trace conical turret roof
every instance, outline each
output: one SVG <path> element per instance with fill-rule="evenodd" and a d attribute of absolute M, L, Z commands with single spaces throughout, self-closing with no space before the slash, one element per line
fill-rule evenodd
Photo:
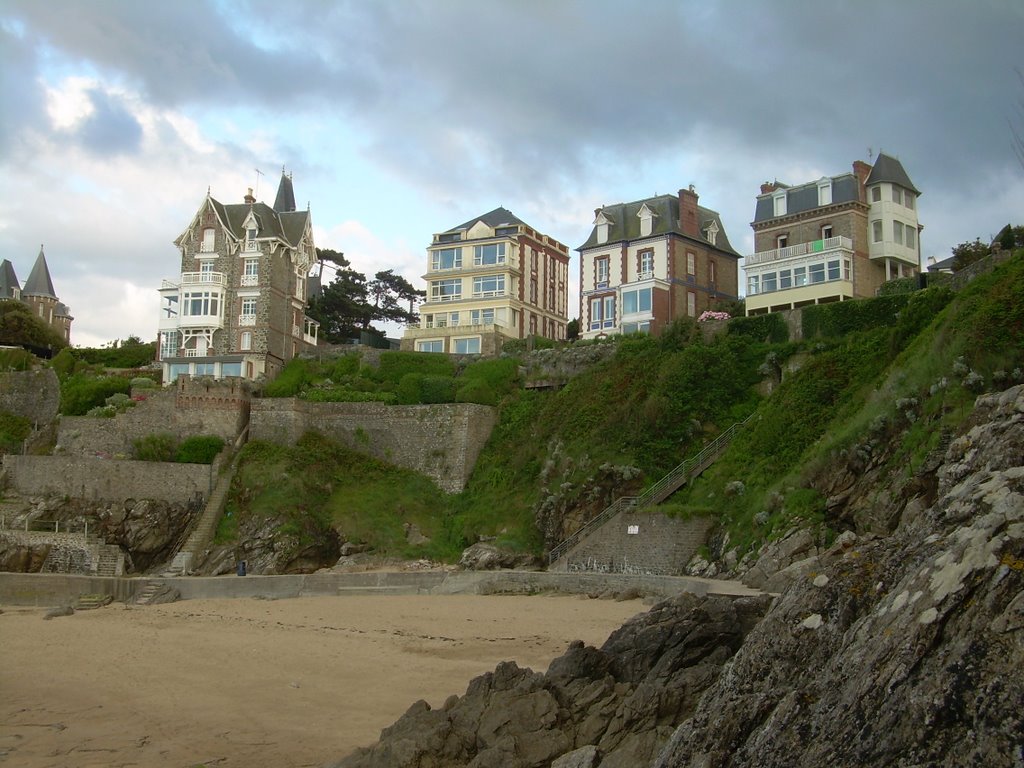
<path fill-rule="evenodd" d="M 37 259 L 22 291 L 22 296 L 42 296 L 57 299 L 43 251 L 42 245 Z"/>

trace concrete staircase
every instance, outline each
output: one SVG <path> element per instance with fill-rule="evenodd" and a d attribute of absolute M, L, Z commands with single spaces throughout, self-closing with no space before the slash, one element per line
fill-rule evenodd
<path fill-rule="evenodd" d="M 90 610 L 102 607 L 112 602 L 113 598 L 111 595 L 100 593 L 79 594 L 74 607 L 76 611 Z"/>
<path fill-rule="evenodd" d="M 167 576 L 179 576 L 188 574 L 200 555 L 208 548 L 214 537 L 225 506 L 230 487 L 240 460 L 239 444 L 227 469 L 221 473 L 214 489 L 207 501 L 199 518 L 193 525 L 183 545 L 174 556 L 169 566 L 162 575 Z M 238 442 L 243 443 L 247 433 L 247 427 Z"/>
<path fill-rule="evenodd" d="M 95 542 L 90 542 L 93 555 L 92 561 L 95 565 L 95 575 L 107 577 L 122 576 L 124 572 L 125 556 L 123 551 L 119 546 L 106 544 L 97 538 Z"/>
<path fill-rule="evenodd" d="M 637 511 L 660 503 L 685 484 L 698 476 L 721 456 L 736 435 L 753 418 L 752 414 L 743 421 L 734 424 L 701 450 L 697 455 L 686 460 L 677 466 L 638 497 L 621 497 L 617 499 L 604 510 L 585 524 L 571 536 L 551 549 L 549 553 L 549 569 L 557 562 L 606 523 L 624 511 Z"/>

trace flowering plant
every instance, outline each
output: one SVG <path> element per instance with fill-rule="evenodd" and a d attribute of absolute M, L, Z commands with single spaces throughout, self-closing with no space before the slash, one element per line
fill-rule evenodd
<path fill-rule="evenodd" d="M 726 312 L 706 310 L 697 318 L 698 322 L 705 322 L 711 320 L 730 320 L 730 315 Z"/>

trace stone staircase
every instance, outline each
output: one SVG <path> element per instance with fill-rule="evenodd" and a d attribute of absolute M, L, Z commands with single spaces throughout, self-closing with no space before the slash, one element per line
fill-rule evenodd
<path fill-rule="evenodd" d="M 240 458 L 240 446 L 247 436 L 247 427 L 239 440 L 232 459 L 227 469 L 221 473 L 214 489 L 210 495 L 199 518 L 193 525 L 183 545 L 174 556 L 170 564 L 162 575 L 167 576 L 179 576 L 188 574 L 194 562 L 212 542 L 225 506 L 231 483 L 237 469 Z"/>
<path fill-rule="evenodd" d="M 737 434 L 754 417 L 753 413 L 743 421 L 735 423 L 726 430 L 694 456 L 682 462 L 638 497 L 619 497 L 604 510 L 585 524 L 571 536 L 551 549 L 548 560 L 550 569 L 554 564 L 610 520 L 625 511 L 637 511 L 660 503 L 685 484 L 698 476 L 721 456 Z"/>
<path fill-rule="evenodd" d="M 100 593 L 90 593 L 88 594 L 82 594 L 78 596 L 74 609 L 77 611 L 89 610 L 99 608 L 108 605 L 113 599 L 111 595 Z"/>

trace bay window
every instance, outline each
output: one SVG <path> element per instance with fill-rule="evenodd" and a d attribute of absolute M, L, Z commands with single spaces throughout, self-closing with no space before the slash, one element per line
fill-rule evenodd
<path fill-rule="evenodd" d="M 473 280 L 473 293 L 474 297 L 498 296 L 505 293 L 505 275 L 488 275 L 490 276 L 475 277 Z"/>
<path fill-rule="evenodd" d="M 493 244 L 478 245 L 474 247 L 474 266 L 483 266 L 501 264 L 505 264 L 505 259 L 506 243 L 495 243 Z"/>
<path fill-rule="evenodd" d="M 460 278 L 434 281 L 430 282 L 430 296 L 432 301 L 451 301 L 461 299 L 462 287 L 462 282 Z"/>
<path fill-rule="evenodd" d="M 632 290 L 623 292 L 622 297 L 622 309 L 623 315 L 629 315 L 644 312 L 650 312 L 652 304 L 652 288 L 643 288 L 645 289 Z"/>

